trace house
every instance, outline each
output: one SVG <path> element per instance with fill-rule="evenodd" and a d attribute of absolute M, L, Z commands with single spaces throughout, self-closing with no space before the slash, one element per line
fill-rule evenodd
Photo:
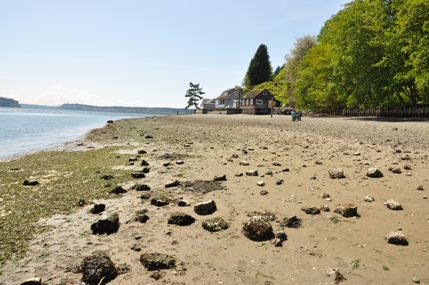
<path fill-rule="evenodd" d="M 240 107 L 240 100 L 241 94 L 240 90 L 236 90 L 235 88 L 231 88 L 224 91 L 223 91 L 221 95 L 215 99 L 215 108 L 218 109 L 239 109 Z"/>
<path fill-rule="evenodd" d="M 207 99 L 203 98 L 201 103 L 200 106 L 201 109 L 212 110 L 215 108 L 215 99 Z"/>
<path fill-rule="evenodd" d="M 242 114 L 252 114 L 256 115 L 271 114 L 271 108 L 270 104 L 274 101 L 274 96 L 266 89 L 261 89 L 257 90 L 253 90 L 246 94 L 241 101 Z"/>

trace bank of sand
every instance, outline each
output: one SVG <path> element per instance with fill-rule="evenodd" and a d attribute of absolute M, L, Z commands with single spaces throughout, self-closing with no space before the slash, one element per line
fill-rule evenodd
<path fill-rule="evenodd" d="M 107 284 L 334 284 L 325 271 L 337 267 L 346 279 L 342 284 L 413 284 L 412 278 L 417 277 L 422 284 L 429 284 L 429 211 L 429 200 L 423 198 L 429 190 L 429 122 L 385 121 L 368 118 L 315 118 L 303 117 L 302 122 L 292 122 L 289 116 L 189 115 L 115 121 L 109 128 L 93 131 L 85 141 L 68 144 L 66 151 L 92 151 L 89 147 L 114 144 L 123 144 L 117 155 L 123 158 L 116 167 L 130 172 L 143 166 L 128 166 L 126 158 L 137 155 L 138 150 L 147 150 L 140 158 L 149 162 L 151 170 L 142 181 L 151 186 L 151 196 L 161 194 L 190 201 L 191 207 L 179 207 L 174 203 L 161 207 L 151 206 L 149 201 L 140 199 L 141 193 L 131 190 L 117 199 L 92 201 L 108 205 L 106 211 L 118 211 L 121 225 L 117 233 L 106 236 L 87 234 L 96 217 L 89 213 L 90 205 L 68 216 L 57 215 L 40 223 L 52 225 L 54 229 L 32 240 L 28 257 L 16 264 L 6 266 L 0 279 L 0 284 L 17 284 L 29 277 L 40 276 L 45 284 L 77 284 L 83 275 L 69 271 L 85 257 L 98 250 L 106 251 L 116 264 L 127 263 L 131 269 Z M 288 238 L 281 247 L 276 247 L 268 241 L 251 241 L 242 234 L 242 225 L 254 211 L 272 213 L 276 218 L 270 222 L 275 232 L 284 217 L 296 216 L 302 219 L 302 228 L 284 228 Z M 138 260 L 143 252 L 155 252 L 172 255 L 178 260 L 179 266 L 175 269 L 161 271 L 161 278 L 156 281 Z M 174 187 L 166 189 L 163 185 L 172 180 L 186 181 L 209 180 L 226 174 L 227 181 L 221 182 L 225 189 L 204 193 Z M 201 222 L 214 217 L 221 217 L 231 224 L 227 230 L 211 233 L 202 228 Z M 166 222 L 174 211 L 184 212 L 197 219 L 191 226 L 178 227 Z M 214 199 L 218 210 L 210 216 L 199 216 L 194 212 L 193 204 Z M 357 205 L 359 218 L 345 218 L 333 212 L 336 206 L 347 202 Z M 401 230 L 409 242 L 408 246 L 391 245 L 384 238 L 389 232 Z M 124 223 L 135 211 L 144 208 L 148 210 L 149 220 L 145 223 Z M 301 207 L 327 205 L 332 210 L 316 215 L 306 215 Z M 388 199 L 393 199 L 402 204 L 404 210 L 396 211 L 388 209 L 383 203 Z M 376 167 L 384 174 L 383 178 L 366 178 L 367 167 Z M 333 168 L 342 168 L 346 177 L 341 179 L 331 179 L 327 172 Z M 259 176 L 234 176 L 254 169 L 258 170 Z M 389 171 L 389 167 L 399 167 L 403 173 L 396 174 Z M 319 198 L 323 192 L 329 194 L 332 202 Z M 375 202 L 364 202 L 366 194 L 375 197 Z M 337 215 L 336 223 L 327 217 Z M 265 181 L 265 186 L 257 186 L 258 181 Z M 129 133 L 140 133 L 134 139 Z M 133 181 L 124 181 L 124 185 L 128 185 Z M 166 162 L 171 162 L 168 167 L 162 165 Z"/>

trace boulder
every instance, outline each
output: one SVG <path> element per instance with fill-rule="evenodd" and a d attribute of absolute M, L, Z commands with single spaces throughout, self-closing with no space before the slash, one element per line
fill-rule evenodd
<path fill-rule="evenodd" d="M 140 261 L 145 268 L 150 271 L 163 269 L 167 269 L 174 268 L 176 265 L 176 259 L 172 256 L 167 255 L 158 253 L 143 253 L 140 257 Z"/>
<path fill-rule="evenodd" d="M 94 204 L 93 208 L 91 210 L 90 208 L 90 213 L 94 214 L 98 214 L 104 211 L 106 207 L 106 205 L 104 204 Z"/>
<path fill-rule="evenodd" d="M 127 193 L 127 190 L 125 189 L 121 186 L 118 186 L 113 189 L 111 191 L 112 194 L 120 194 Z"/>
<path fill-rule="evenodd" d="M 111 234 L 117 232 L 119 228 L 119 217 L 118 213 L 114 212 L 109 212 L 100 217 L 96 222 L 91 225 L 92 234 Z"/>
<path fill-rule="evenodd" d="M 168 224 L 173 224 L 181 226 L 185 226 L 190 225 L 195 222 L 195 219 L 191 216 L 185 213 L 181 212 L 173 212 L 168 220 Z"/>
<path fill-rule="evenodd" d="M 383 177 L 383 175 L 379 169 L 375 168 L 368 168 L 367 171 L 366 176 L 372 178 L 379 178 Z"/>
<path fill-rule="evenodd" d="M 151 205 L 156 205 L 154 206 L 160 207 L 168 205 L 170 202 L 170 198 L 163 196 L 159 196 L 151 199 Z"/>
<path fill-rule="evenodd" d="M 396 201 L 392 199 L 390 199 L 385 202 L 385 203 L 388 208 L 392 210 L 403 210 L 402 205 L 400 204 Z"/>
<path fill-rule="evenodd" d="M 306 213 L 306 214 L 310 214 L 313 215 L 318 214 L 320 213 L 320 209 L 314 206 L 309 206 L 311 207 L 306 206 L 304 207 L 303 207 L 300 209 Z"/>
<path fill-rule="evenodd" d="M 345 203 L 345 204 L 338 206 L 337 207 L 334 211 L 336 213 L 340 214 L 344 217 L 357 217 L 358 215 L 357 210 L 357 206 L 352 203 Z"/>
<path fill-rule="evenodd" d="M 207 220 L 202 222 L 202 227 L 206 230 L 210 232 L 215 232 L 229 228 L 229 223 L 228 223 L 223 219 L 219 217 L 216 218 Z"/>
<path fill-rule="evenodd" d="M 331 169 L 328 171 L 330 178 L 334 179 L 338 179 L 346 177 L 344 175 L 343 169 L 339 168 L 335 168 L 337 169 Z"/>
<path fill-rule="evenodd" d="M 408 242 L 404 234 L 400 231 L 392 231 L 387 235 L 386 235 L 385 239 L 388 243 L 392 244 L 401 245 L 408 245 Z"/>
<path fill-rule="evenodd" d="M 106 253 L 102 252 L 97 252 L 91 256 L 85 257 L 80 267 L 82 274 L 82 281 L 89 284 L 100 284 L 100 280 L 101 282 L 102 278 L 105 283 L 115 278 L 118 274 L 117 270 L 114 264 Z"/>
<path fill-rule="evenodd" d="M 214 213 L 217 209 L 216 204 L 214 200 L 208 200 L 210 201 L 203 202 L 195 205 L 194 208 L 195 213 L 199 214 L 200 215 L 208 215 Z"/>
<path fill-rule="evenodd" d="M 145 160 L 143 159 L 140 164 L 140 165 L 145 166 L 149 166 L 149 163 Z"/>
<path fill-rule="evenodd" d="M 271 239 L 274 236 L 272 227 L 268 221 L 261 216 L 252 216 L 248 221 L 243 224 L 242 233 L 248 238 L 255 241 L 259 241 Z"/>

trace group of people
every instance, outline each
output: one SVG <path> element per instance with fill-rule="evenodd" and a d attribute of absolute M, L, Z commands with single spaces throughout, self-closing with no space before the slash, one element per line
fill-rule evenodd
<path fill-rule="evenodd" d="M 291 113 L 292 117 L 292 121 L 294 122 L 297 121 L 301 121 L 302 113 L 303 112 L 299 111 L 295 112 L 293 109 Z"/>

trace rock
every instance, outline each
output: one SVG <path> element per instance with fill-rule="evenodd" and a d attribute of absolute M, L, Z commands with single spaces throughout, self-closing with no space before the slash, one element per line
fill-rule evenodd
<path fill-rule="evenodd" d="M 202 227 L 206 230 L 210 232 L 216 232 L 222 230 L 228 229 L 229 227 L 229 223 L 228 223 L 223 219 L 219 217 L 211 219 L 207 220 L 206 220 L 202 222 Z"/>
<path fill-rule="evenodd" d="M 320 209 L 314 206 L 309 206 L 311 207 L 306 206 L 304 207 L 303 207 L 300 209 L 306 213 L 306 214 L 310 214 L 313 215 L 318 214 L 320 213 Z"/>
<path fill-rule="evenodd" d="M 263 187 L 261 186 L 265 186 L 265 182 L 263 181 L 259 181 L 258 180 L 257 185 Z"/>
<path fill-rule="evenodd" d="M 140 256 L 140 261 L 145 268 L 150 271 L 163 269 L 167 269 L 174 268 L 176 265 L 176 259 L 172 256 L 156 253 L 145 253 Z"/>
<path fill-rule="evenodd" d="M 134 215 L 125 223 L 129 223 L 134 222 L 147 223 L 145 222 L 150 219 L 149 218 L 146 214 L 148 211 L 147 209 L 143 209 L 143 210 L 136 211 Z"/>
<path fill-rule="evenodd" d="M 24 180 L 23 185 L 26 186 L 35 186 L 39 184 L 40 183 L 36 180 Z"/>
<path fill-rule="evenodd" d="M 19 284 L 22 285 L 42 285 L 42 279 L 39 277 L 33 277 L 31 278 L 30 278 L 26 280 Z"/>
<path fill-rule="evenodd" d="M 145 193 L 143 194 L 139 197 L 143 200 L 147 200 L 151 198 L 151 194 L 149 193 Z"/>
<path fill-rule="evenodd" d="M 194 208 L 195 213 L 199 214 L 200 215 L 208 215 L 214 213 L 217 209 L 216 204 L 214 200 L 208 200 L 210 201 L 203 202 L 195 205 Z"/>
<path fill-rule="evenodd" d="M 112 194 L 120 194 L 127 193 L 127 189 L 126 191 L 122 186 L 118 186 L 113 189 L 111 191 Z"/>
<path fill-rule="evenodd" d="M 131 162 L 137 161 L 139 159 L 136 157 L 130 157 L 128 161 Z"/>
<path fill-rule="evenodd" d="M 375 168 L 368 168 L 367 171 L 366 176 L 368 177 L 375 178 L 379 178 L 383 177 L 383 175 L 379 169 Z"/>
<path fill-rule="evenodd" d="M 262 190 L 261 189 L 260 194 L 264 196 L 269 194 L 270 193 L 266 190 Z"/>
<path fill-rule="evenodd" d="M 246 175 L 249 176 L 258 176 L 258 170 L 254 169 L 255 170 L 246 171 Z"/>
<path fill-rule="evenodd" d="M 282 169 L 282 172 L 288 172 L 291 170 L 289 168 L 286 168 Z"/>
<path fill-rule="evenodd" d="M 184 164 L 184 161 L 183 160 L 178 160 L 180 161 L 176 161 L 177 166 L 178 165 L 180 165 Z"/>
<path fill-rule="evenodd" d="M 338 284 L 347 279 L 340 273 L 339 269 L 335 268 L 333 269 L 328 269 L 327 272 L 326 271 L 328 277 L 332 278 L 335 284 Z"/>
<path fill-rule="evenodd" d="M 417 190 L 422 191 L 424 191 L 424 189 L 423 185 L 419 185 L 417 188 Z"/>
<path fill-rule="evenodd" d="M 166 167 L 170 166 L 170 162 L 166 162 L 162 164 L 165 168 Z"/>
<path fill-rule="evenodd" d="M 94 214 L 98 214 L 104 211 L 106 207 L 106 205 L 104 204 L 94 204 L 93 208 L 91 210 L 90 208 L 90 213 Z"/>
<path fill-rule="evenodd" d="M 282 179 L 280 179 L 276 181 L 276 185 L 283 185 L 281 184 L 285 181 Z"/>
<path fill-rule="evenodd" d="M 371 196 L 368 195 L 364 197 L 364 201 L 367 202 L 372 202 L 376 200 Z"/>
<path fill-rule="evenodd" d="M 413 277 L 412 280 L 414 283 L 419 284 L 420 284 L 420 279 L 416 277 Z"/>
<path fill-rule="evenodd" d="M 191 224 L 195 222 L 195 219 L 191 216 L 185 213 L 181 212 L 173 212 L 168 220 L 168 224 L 173 224 L 181 226 L 186 226 Z"/>
<path fill-rule="evenodd" d="M 150 165 L 148 161 L 147 163 L 147 161 L 143 159 L 140 164 L 140 165 L 145 166 L 149 166 Z"/>
<path fill-rule="evenodd" d="M 226 181 L 227 180 L 226 175 L 221 175 L 223 176 L 215 176 L 213 180 L 214 181 Z"/>
<path fill-rule="evenodd" d="M 241 161 L 240 160 L 239 165 L 248 166 L 249 164 L 249 162 L 245 161 Z"/>
<path fill-rule="evenodd" d="M 145 167 L 139 172 L 145 173 L 146 173 L 146 174 L 150 172 L 150 167 Z"/>
<path fill-rule="evenodd" d="M 91 225 L 92 234 L 111 234 L 117 232 L 119 228 L 119 217 L 118 213 L 114 212 L 109 212 L 100 217 L 96 222 Z"/>
<path fill-rule="evenodd" d="M 145 174 L 142 172 L 136 172 L 131 174 L 132 178 L 137 179 L 145 178 Z"/>
<path fill-rule="evenodd" d="M 255 241 L 260 241 L 270 239 L 273 235 L 273 230 L 269 222 L 266 220 L 261 216 L 252 216 L 248 221 L 243 224 L 242 233 L 248 238 Z"/>
<path fill-rule="evenodd" d="M 324 205 L 320 207 L 320 211 L 327 212 L 331 211 L 330 210 L 330 207 L 326 205 Z"/>
<path fill-rule="evenodd" d="M 330 178 L 334 179 L 338 179 L 346 177 L 344 175 L 344 174 L 343 170 L 340 168 L 336 168 L 338 169 L 330 169 L 328 173 L 329 173 Z"/>
<path fill-rule="evenodd" d="M 139 182 L 137 183 L 131 188 L 134 189 L 137 191 L 147 191 L 151 190 L 151 187 L 143 183 Z"/>
<path fill-rule="evenodd" d="M 81 270 L 83 275 L 81 280 L 90 284 L 100 284 L 100 280 L 101 282 L 102 278 L 105 283 L 115 278 L 118 274 L 117 270 L 114 264 L 106 253 L 102 252 L 97 252 L 91 256 L 85 257 L 81 265 Z"/>
<path fill-rule="evenodd" d="M 180 199 L 177 204 L 179 205 L 177 206 L 184 207 L 189 206 L 191 205 L 189 201 L 182 199 Z"/>
<path fill-rule="evenodd" d="M 319 197 L 323 199 L 331 198 L 329 197 L 331 196 L 327 193 L 322 193 L 322 195 L 321 193 Z"/>
<path fill-rule="evenodd" d="M 388 243 L 392 244 L 401 245 L 408 245 L 408 242 L 404 234 L 400 231 L 395 231 L 397 232 L 392 231 L 387 235 L 386 235 L 385 239 Z"/>
<path fill-rule="evenodd" d="M 151 199 L 151 205 L 156 205 L 154 206 L 160 207 L 168 205 L 170 203 L 170 199 L 167 197 L 163 196 L 159 196 Z"/>
<path fill-rule="evenodd" d="M 407 164 L 406 165 L 405 164 L 403 168 L 406 170 L 412 170 L 412 169 L 411 165 Z"/>
<path fill-rule="evenodd" d="M 394 167 L 394 169 L 393 167 L 391 171 L 393 172 L 391 173 L 400 174 L 402 173 L 402 170 L 398 167 Z"/>
<path fill-rule="evenodd" d="M 337 207 L 334 211 L 336 213 L 340 214 L 344 217 L 354 217 L 358 216 L 357 210 L 357 206 L 352 203 L 345 203 L 345 204 L 338 206 Z"/>
<path fill-rule="evenodd" d="M 403 210 L 402 205 L 395 201 L 396 200 L 390 199 L 386 201 L 385 204 L 389 209 L 394 210 Z"/>
<path fill-rule="evenodd" d="M 176 187 L 180 185 L 180 182 L 177 180 L 173 181 L 171 181 L 167 183 L 166 183 L 164 187 L 167 188 Z"/>
<path fill-rule="evenodd" d="M 114 177 L 111 175 L 104 175 L 100 177 L 100 180 L 110 180 Z"/>
<path fill-rule="evenodd" d="M 296 216 L 292 216 L 288 218 L 284 218 L 283 221 L 280 222 L 280 226 L 282 227 L 295 228 L 300 228 L 302 225 L 302 220 Z"/>
<path fill-rule="evenodd" d="M 143 149 L 139 150 L 136 152 L 139 154 L 147 154 L 147 151 L 145 150 L 141 150 Z"/>

